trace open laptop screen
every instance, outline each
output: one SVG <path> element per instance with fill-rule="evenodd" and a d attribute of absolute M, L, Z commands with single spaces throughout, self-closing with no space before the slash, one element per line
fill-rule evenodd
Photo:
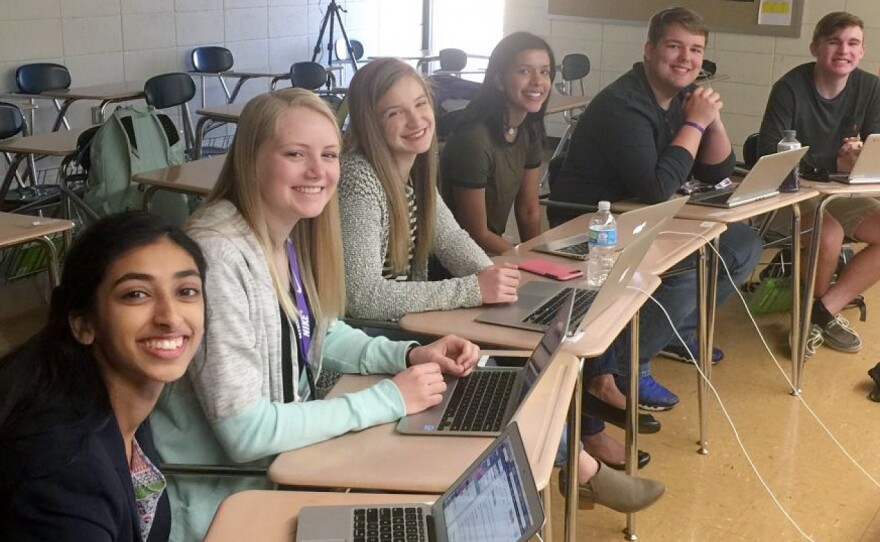
<path fill-rule="evenodd" d="M 443 497 L 442 507 L 447 538 L 451 542 L 482 542 L 486 541 L 507 542 L 518 540 L 535 525 L 534 512 L 529 509 L 520 471 L 522 466 L 518 466 L 509 435 L 506 435 L 501 443 L 471 473 Z"/>

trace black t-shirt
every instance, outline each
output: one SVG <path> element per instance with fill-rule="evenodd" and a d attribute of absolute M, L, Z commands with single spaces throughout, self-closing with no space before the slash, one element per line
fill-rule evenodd
<path fill-rule="evenodd" d="M 684 91 L 675 97 L 666 111 L 658 105 L 644 73 L 643 63 L 636 63 L 632 69 L 600 92 L 591 102 L 578 121 L 561 171 L 551 184 L 551 199 L 568 202 L 594 204 L 601 200 L 616 201 L 633 198 L 651 204 L 667 200 L 691 175 L 705 182 L 715 183 L 732 173 L 735 161 L 733 153 L 723 162 L 713 165 L 696 163 L 688 151 L 682 147 L 669 144 L 683 124 L 682 103 Z"/>
<path fill-rule="evenodd" d="M 833 173 L 837 168 L 837 155 L 843 138 L 858 135 L 864 140 L 870 134 L 880 132 L 880 88 L 877 77 L 858 68 L 850 74 L 845 87 L 837 96 L 829 100 L 822 97 L 816 90 L 813 77 L 815 61 L 796 67 L 783 76 L 772 88 L 760 129 L 758 149 L 760 156 L 775 153 L 777 144 L 782 138 L 783 130 L 794 129 L 801 144 L 811 147 L 803 161 Z"/>

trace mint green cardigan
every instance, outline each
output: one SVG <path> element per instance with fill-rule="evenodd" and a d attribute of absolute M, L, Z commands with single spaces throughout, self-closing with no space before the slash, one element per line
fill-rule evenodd
<path fill-rule="evenodd" d="M 163 462 L 214 465 L 267 465 L 276 454 L 325 440 L 347 432 L 393 421 L 405 414 L 404 402 L 396 386 L 387 379 L 368 389 L 329 400 L 299 402 L 305 383 L 294 363 L 294 380 L 300 383 L 296 401 L 283 404 L 281 314 L 266 261 L 254 235 L 233 205 L 220 201 L 199 211 L 186 228 L 204 251 L 208 264 L 205 288 L 207 304 L 206 333 L 202 345 L 184 378 L 166 388 L 151 419 L 157 447 Z M 371 338 L 339 321 L 317 323 L 308 355 L 317 377 L 323 367 L 342 373 L 397 373 L 405 368 L 405 352 L 410 343 Z M 271 487 L 265 478 L 170 476 L 168 488 L 172 509 L 172 541 L 202 540 L 221 500 L 236 491 Z M 292 341 L 292 359 L 297 359 L 297 341 Z"/>

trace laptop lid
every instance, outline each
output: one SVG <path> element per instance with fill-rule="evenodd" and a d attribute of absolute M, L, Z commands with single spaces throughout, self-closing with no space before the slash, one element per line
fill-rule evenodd
<path fill-rule="evenodd" d="M 871 134 L 865 141 L 851 173 L 842 181 L 851 184 L 861 184 L 876 183 L 880 182 L 880 134 Z M 837 180 L 835 175 L 830 178 Z"/>
<path fill-rule="evenodd" d="M 688 201 L 688 197 L 679 197 L 653 205 L 640 207 L 616 216 L 618 234 L 616 250 L 621 250 L 630 244 L 641 234 L 673 218 Z M 588 258 L 588 252 L 584 250 L 571 251 L 570 247 L 587 243 L 589 239 L 588 232 L 541 244 L 531 250 L 584 261 Z"/>
<path fill-rule="evenodd" d="M 519 373 L 513 392 L 505 404 L 500 406 L 504 415 L 504 421 L 509 420 L 515 415 L 561 348 L 563 342 L 568 333 L 574 298 L 573 292 L 562 305 L 548 328 L 522 368 L 513 370 Z M 397 431 L 406 434 L 423 434 L 445 436 L 494 436 L 498 431 L 490 432 L 467 430 L 450 430 L 446 428 L 438 430 L 456 387 L 462 384 L 461 378 L 447 378 L 447 387 L 440 404 L 420 412 L 405 416 L 397 423 Z M 476 368 L 476 371 L 484 370 L 495 371 L 499 369 Z"/>
<path fill-rule="evenodd" d="M 701 193 L 691 196 L 689 203 L 730 208 L 748 203 L 774 195 L 779 192 L 779 187 L 785 178 L 810 148 L 806 146 L 799 149 L 795 149 L 762 156 L 726 200 L 720 202 L 703 200 L 715 196 L 712 192 Z"/>
<path fill-rule="evenodd" d="M 624 294 L 631 279 L 656 237 L 666 224 L 660 223 L 644 233 L 620 252 L 614 266 L 580 322 L 571 322 L 581 328 L 592 321 Z M 555 282 L 530 281 L 519 288 L 517 301 L 510 305 L 489 307 L 477 316 L 476 321 L 521 329 L 545 332 L 546 326 L 525 322 L 526 318 L 563 289 L 572 287 Z"/>
<path fill-rule="evenodd" d="M 424 503 L 404 503 L 389 505 L 372 505 L 354 506 L 350 505 L 305 507 L 300 510 L 297 523 L 296 542 L 310 542 L 352 539 L 354 510 L 358 508 L 426 508 L 428 517 L 424 528 L 435 531 L 427 533 L 427 539 L 442 542 L 490 541 L 495 542 L 524 542 L 534 535 L 544 524 L 545 516 L 517 423 L 512 422 L 429 509 Z"/>

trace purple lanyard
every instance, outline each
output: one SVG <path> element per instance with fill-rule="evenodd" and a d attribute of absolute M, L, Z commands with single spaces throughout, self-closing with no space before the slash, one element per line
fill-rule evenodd
<path fill-rule="evenodd" d="M 304 291 L 302 278 L 298 263 L 292 243 L 287 242 L 286 245 L 293 286 L 295 301 L 300 314 L 297 338 L 299 344 L 300 359 L 308 360 L 309 347 L 311 340 L 310 334 L 311 330 L 310 313 L 310 308 Z"/>

